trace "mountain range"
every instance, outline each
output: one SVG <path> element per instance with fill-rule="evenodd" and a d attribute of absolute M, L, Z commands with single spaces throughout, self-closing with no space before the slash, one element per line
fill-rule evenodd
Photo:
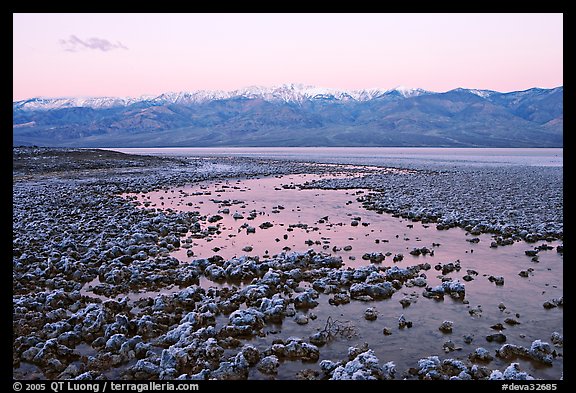
<path fill-rule="evenodd" d="M 341 90 L 294 84 L 273 87 L 252 87 L 231 91 L 200 91 L 172 93 L 134 98 L 103 97 L 87 98 L 35 98 L 13 102 L 13 145 L 69 146 L 74 147 L 175 147 L 258 146 L 393 146 L 482 147 L 563 147 L 563 87 L 548 89 L 534 88 L 522 91 L 502 93 L 497 91 L 460 88 L 441 93 L 402 87 L 391 89 Z"/>

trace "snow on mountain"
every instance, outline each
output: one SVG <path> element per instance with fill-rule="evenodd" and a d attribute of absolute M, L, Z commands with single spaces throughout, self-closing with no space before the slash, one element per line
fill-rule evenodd
<path fill-rule="evenodd" d="M 473 94 L 479 97 L 486 99 L 490 97 L 495 94 L 502 94 L 495 91 L 489 90 L 472 89 L 462 88 L 457 88 L 450 91 L 459 92 L 463 92 Z"/>
<path fill-rule="evenodd" d="M 487 98 L 497 93 L 497 92 L 490 90 L 483 90 L 473 89 L 469 89 L 470 92 L 482 98 Z"/>
<path fill-rule="evenodd" d="M 396 88 L 389 90 L 386 92 L 387 94 L 396 93 L 400 95 L 405 98 L 420 96 L 420 95 L 427 94 L 431 93 L 431 92 L 418 88 L 410 88 L 403 86 L 397 86 Z"/>
<path fill-rule="evenodd" d="M 99 109 L 119 107 L 125 107 L 142 101 L 154 105 L 174 104 L 189 105 L 227 99 L 260 99 L 271 102 L 302 103 L 309 100 L 355 101 L 362 102 L 380 98 L 394 96 L 404 98 L 410 98 L 428 94 L 438 94 L 424 89 L 400 86 L 387 90 L 377 88 L 367 89 L 349 90 L 319 87 L 308 85 L 292 83 L 270 87 L 252 86 L 230 91 L 214 90 L 202 90 L 186 92 L 169 92 L 156 96 L 126 97 L 122 98 L 116 97 L 39 98 L 35 98 L 13 102 L 13 110 L 36 111 L 80 107 Z M 480 97 L 487 98 L 498 92 L 487 90 L 465 89 L 454 89 L 458 91 L 467 91 Z"/>
<path fill-rule="evenodd" d="M 86 107 L 96 109 L 103 109 L 117 107 L 126 106 L 145 100 L 150 97 L 141 96 L 137 98 L 105 97 L 83 97 L 61 98 L 35 98 L 19 101 L 13 103 L 13 109 L 27 110 L 32 111 L 44 111 L 56 109 L 60 109 L 80 107 Z"/>

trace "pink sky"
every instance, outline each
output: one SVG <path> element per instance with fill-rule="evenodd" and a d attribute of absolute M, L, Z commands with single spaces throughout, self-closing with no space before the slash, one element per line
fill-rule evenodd
<path fill-rule="evenodd" d="M 352 89 L 375 88 L 389 89 L 400 85 L 436 91 L 445 91 L 459 87 L 497 90 L 502 92 L 527 89 L 533 87 L 549 88 L 563 85 L 563 14 L 297 14 L 13 14 L 13 100 L 35 97 L 105 96 L 129 96 L 154 95 L 169 91 L 232 90 L 249 86 L 270 86 L 288 83 L 301 83 L 331 88 Z"/>

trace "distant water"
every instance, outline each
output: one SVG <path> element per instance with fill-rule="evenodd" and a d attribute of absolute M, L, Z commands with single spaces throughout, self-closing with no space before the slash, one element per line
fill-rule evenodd
<path fill-rule="evenodd" d="M 174 156 L 189 156 L 216 157 L 229 156 L 278 159 L 297 161 L 308 161 L 350 164 L 375 165 L 390 165 L 410 167 L 425 166 L 505 166 L 509 165 L 563 167 L 563 148 L 439 148 L 385 147 L 256 147 L 252 148 L 116 148 L 111 150 L 134 154 Z"/>

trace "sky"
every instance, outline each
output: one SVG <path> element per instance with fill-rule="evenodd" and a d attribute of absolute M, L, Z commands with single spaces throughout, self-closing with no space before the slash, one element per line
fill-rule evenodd
<path fill-rule="evenodd" d="M 106 14 L 75 13 L 13 14 L 13 100 L 37 97 L 134 97 L 172 92 L 203 90 L 234 90 L 250 86 L 272 86 L 293 83 L 340 89 L 390 89 L 400 86 L 443 92 L 459 87 L 494 90 L 502 92 L 522 90 L 534 87 L 549 88 L 563 85 L 563 15 L 559 13 L 449 14 L 278 13 Z"/>

